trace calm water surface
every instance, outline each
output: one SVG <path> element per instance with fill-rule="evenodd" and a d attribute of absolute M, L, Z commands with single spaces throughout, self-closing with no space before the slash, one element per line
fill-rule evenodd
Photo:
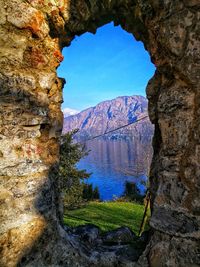
<path fill-rule="evenodd" d="M 125 185 L 125 181 L 131 181 L 136 183 L 142 194 L 145 190 L 145 186 L 144 183 L 146 182 L 147 178 L 148 169 L 151 161 L 152 153 L 152 148 L 149 142 L 143 142 L 140 140 L 125 141 L 123 140 L 94 140 L 86 143 L 87 149 L 91 150 L 88 156 L 81 160 L 78 165 L 78 169 L 85 169 L 92 174 L 90 178 L 86 180 L 86 183 L 91 183 L 99 188 L 101 201 L 111 200 L 116 197 L 120 197 L 124 193 Z"/>

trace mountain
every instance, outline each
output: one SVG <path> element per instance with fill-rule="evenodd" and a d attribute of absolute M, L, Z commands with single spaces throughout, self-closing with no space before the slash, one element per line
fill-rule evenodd
<path fill-rule="evenodd" d="M 91 107 L 75 115 L 70 116 L 64 119 L 63 134 L 74 129 L 79 129 L 79 132 L 76 134 L 75 139 L 80 140 L 86 140 L 98 135 L 100 135 L 113 130 L 124 125 L 131 123 L 137 120 L 142 117 L 148 116 L 148 102 L 146 98 L 142 96 L 121 96 L 123 97 L 118 97 L 112 100 L 105 101 L 98 104 L 94 107 Z M 128 139 L 139 138 L 143 140 L 143 142 L 150 142 L 152 137 L 154 128 L 150 121 L 148 117 L 143 120 L 111 133 L 103 136 L 102 138 L 107 139 Z"/>
<path fill-rule="evenodd" d="M 63 112 L 62 110 L 64 117 L 65 118 L 69 116 L 74 115 L 80 112 L 74 109 L 69 108 L 65 108 L 64 110 L 63 108 Z"/>

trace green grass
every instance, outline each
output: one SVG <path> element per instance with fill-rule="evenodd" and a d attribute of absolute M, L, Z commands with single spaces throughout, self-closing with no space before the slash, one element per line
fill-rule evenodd
<path fill-rule="evenodd" d="M 79 209 L 73 210 L 66 210 L 64 217 L 64 223 L 69 226 L 74 227 L 81 225 L 89 224 L 93 224 L 99 227 L 103 231 L 101 232 L 112 230 L 122 226 L 127 226 L 131 228 L 136 234 L 138 234 L 144 211 L 144 205 L 128 202 L 90 202 L 84 207 Z"/>

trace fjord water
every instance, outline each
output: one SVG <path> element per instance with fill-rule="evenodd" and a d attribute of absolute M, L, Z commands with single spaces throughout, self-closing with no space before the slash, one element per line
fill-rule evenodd
<path fill-rule="evenodd" d="M 144 193 L 147 179 L 147 175 L 152 155 L 152 151 L 151 142 L 145 142 L 139 139 L 134 139 L 134 138 L 130 140 L 109 140 L 97 139 L 90 141 L 86 142 L 86 148 L 90 151 L 89 155 L 81 160 L 78 164 L 78 169 L 85 169 L 91 174 L 90 178 L 85 180 L 86 184 L 87 183 L 93 184 L 94 187 L 98 186 L 100 192 L 100 196 L 101 200 L 105 201 L 112 200 L 119 197 L 123 195 L 125 187 L 125 182 L 128 181 L 135 182 L 142 193 Z"/>

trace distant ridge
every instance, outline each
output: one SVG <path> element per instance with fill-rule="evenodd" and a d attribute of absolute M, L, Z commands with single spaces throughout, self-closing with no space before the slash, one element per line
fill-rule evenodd
<path fill-rule="evenodd" d="M 63 112 L 62 110 L 64 118 L 68 117 L 69 116 L 74 115 L 78 113 L 79 113 L 79 111 L 74 109 L 69 108 L 65 108 L 64 110 L 63 108 Z"/>
<path fill-rule="evenodd" d="M 74 129 L 79 129 L 79 132 L 76 134 L 75 139 L 83 141 L 95 136 L 99 135 L 135 121 L 141 117 L 148 115 L 148 102 L 146 98 L 142 96 L 121 96 L 111 100 L 104 101 L 98 104 L 94 107 L 91 107 L 75 115 L 70 116 L 64 119 L 63 134 Z M 137 123 L 107 135 L 102 138 L 107 139 L 128 139 L 139 138 L 145 141 L 149 142 L 152 137 L 154 128 L 148 117 L 146 119 Z"/>

